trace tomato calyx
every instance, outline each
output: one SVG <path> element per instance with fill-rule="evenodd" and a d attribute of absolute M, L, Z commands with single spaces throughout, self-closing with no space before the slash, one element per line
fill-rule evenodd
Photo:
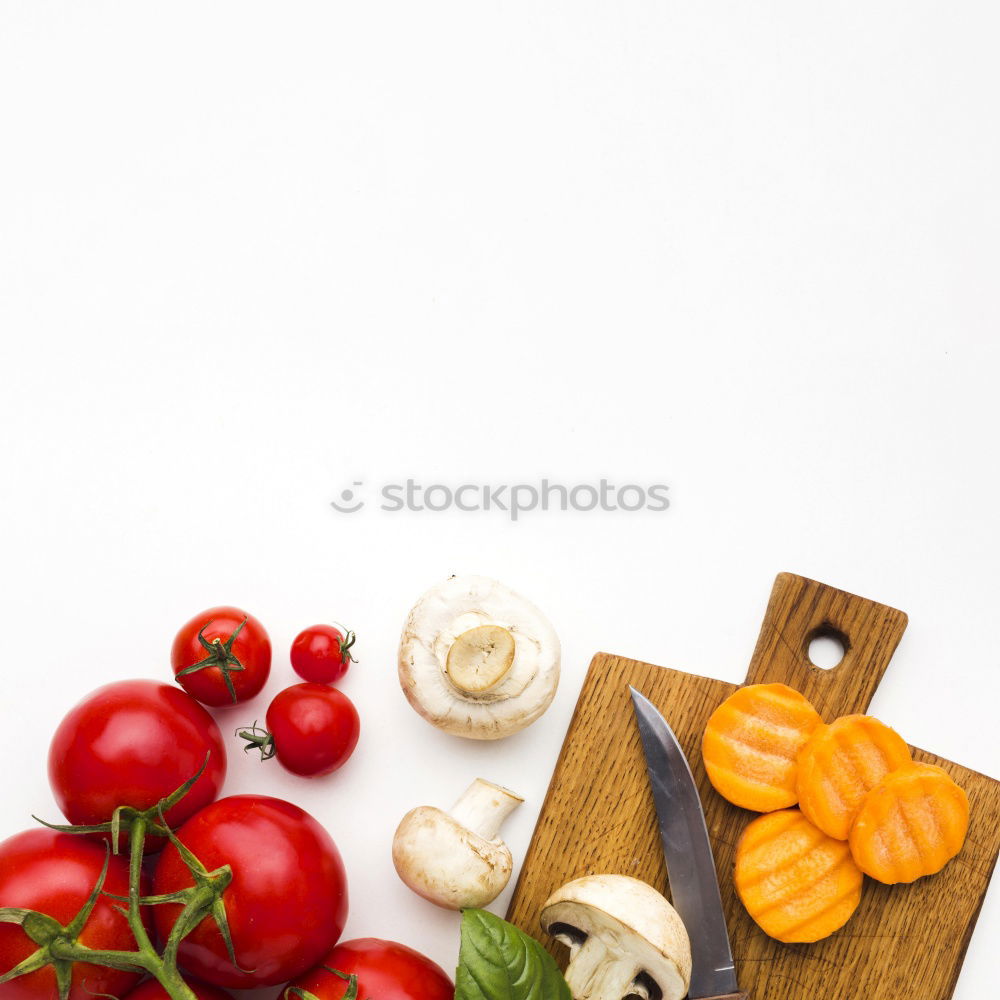
<path fill-rule="evenodd" d="M 325 965 L 321 968 L 347 982 L 348 986 L 341 1000 L 357 1000 L 359 987 L 357 974 L 349 975 Z M 283 994 L 283 1000 L 290 1000 L 293 996 L 299 1000 L 319 1000 L 314 994 L 300 987 L 288 986 Z"/>
<path fill-rule="evenodd" d="M 163 820 L 161 809 L 160 818 L 162 825 L 166 828 L 169 841 L 175 847 L 193 879 L 195 885 L 172 893 L 139 897 L 137 901 L 139 905 L 181 904 L 183 909 L 174 924 L 165 946 L 163 958 L 176 963 L 177 952 L 181 942 L 206 916 L 211 916 L 217 926 L 225 946 L 230 962 L 242 972 L 251 971 L 242 969 L 236 960 L 223 895 L 232 880 L 232 869 L 228 864 L 209 872 L 201 862 L 176 836 Z"/>
<path fill-rule="evenodd" d="M 55 975 L 59 999 L 66 1000 L 71 987 L 74 961 L 82 960 L 74 956 L 81 951 L 91 955 L 102 955 L 109 959 L 102 964 L 138 973 L 147 971 L 137 963 L 129 961 L 117 953 L 92 950 L 79 943 L 78 939 L 101 894 L 108 870 L 110 855 L 108 851 L 98 880 L 89 896 L 73 919 L 65 926 L 46 914 L 27 909 L 14 907 L 0 908 L 0 922 L 17 924 L 31 941 L 38 946 L 37 950 L 0 977 L 0 986 L 20 976 L 29 974 L 46 966 L 51 966 Z"/>
<path fill-rule="evenodd" d="M 208 916 L 216 923 L 232 964 L 238 969 L 223 897 L 234 876 L 228 864 L 209 872 L 194 854 L 177 838 L 165 819 L 165 812 L 183 798 L 203 773 L 208 762 L 208 756 L 199 771 L 175 791 L 146 811 L 127 806 L 118 807 L 109 822 L 91 825 L 57 825 L 38 821 L 51 829 L 72 834 L 111 833 L 111 844 L 106 846 L 105 864 L 92 892 L 73 920 L 64 927 L 47 914 L 20 908 L 0 908 L 0 922 L 16 923 L 39 948 L 0 978 L 0 985 L 49 965 L 53 967 L 57 983 L 59 1000 L 67 1000 L 71 988 L 74 963 L 83 963 L 148 974 L 158 980 L 172 1000 L 196 1000 L 195 994 L 183 979 L 177 967 L 178 950 L 183 939 Z M 170 894 L 142 896 L 142 864 L 146 836 L 166 837 L 179 853 L 195 884 Z M 100 895 L 127 905 L 114 906 L 126 919 L 136 944 L 135 952 L 91 949 L 78 939 Z M 129 896 L 122 896 L 103 890 L 112 851 L 117 854 L 121 829 L 129 834 Z M 144 921 L 143 908 L 168 903 L 182 907 L 161 952 L 154 947 Z"/>
<path fill-rule="evenodd" d="M 256 721 L 251 726 L 245 729 L 237 729 L 236 735 L 247 742 L 243 748 L 245 754 L 257 749 L 260 753 L 262 762 L 275 757 L 276 749 L 273 734 L 263 727 L 259 727 Z"/>
<path fill-rule="evenodd" d="M 351 662 L 358 662 L 351 651 L 357 640 L 356 633 L 342 625 L 335 622 L 343 631 L 343 636 L 339 642 L 340 652 L 342 657 Z"/>
<path fill-rule="evenodd" d="M 206 622 L 198 632 L 197 639 L 207 655 L 201 660 L 176 672 L 176 677 L 186 676 L 207 668 L 216 667 L 220 670 L 233 703 L 236 704 L 238 700 L 231 674 L 244 671 L 245 667 L 236 655 L 232 651 L 233 644 L 249 619 L 245 617 L 224 642 L 219 636 L 210 642 L 204 635 L 205 630 L 211 625 L 212 621 Z"/>

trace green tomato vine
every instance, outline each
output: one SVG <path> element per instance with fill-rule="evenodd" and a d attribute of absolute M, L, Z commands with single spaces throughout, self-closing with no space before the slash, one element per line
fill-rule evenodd
<path fill-rule="evenodd" d="M 111 839 L 102 872 L 88 899 L 70 922 L 64 926 L 50 916 L 32 910 L 13 907 L 0 908 L 0 922 L 17 924 L 37 947 L 33 953 L 0 977 L 0 985 L 50 965 L 56 977 L 59 1000 L 67 1000 L 72 983 L 73 964 L 80 962 L 151 975 L 162 985 L 172 1000 L 195 1000 L 195 995 L 185 982 L 176 964 L 181 941 L 207 916 L 216 922 L 231 961 L 238 969 L 226 915 L 224 893 L 232 879 L 232 870 L 227 864 L 211 872 L 179 841 L 164 819 L 165 813 L 185 796 L 201 775 L 208 761 L 208 756 L 198 772 L 173 793 L 145 811 L 126 806 L 118 807 L 109 822 L 92 825 L 56 825 L 37 820 L 53 830 L 73 834 L 108 833 Z M 156 896 L 141 896 L 142 861 L 147 836 L 166 837 L 179 853 L 191 875 L 195 885 L 173 893 Z M 116 900 L 116 908 L 125 915 L 136 945 L 135 951 L 92 950 L 78 939 L 101 895 Z M 143 921 L 142 907 L 168 903 L 182 906 L 162 951 L 155 949 Z M 122 832 L 128 833 L 129 857 L 129 892 L 126 898 L 103 891 L 111 853 L 118 854 Z"/>

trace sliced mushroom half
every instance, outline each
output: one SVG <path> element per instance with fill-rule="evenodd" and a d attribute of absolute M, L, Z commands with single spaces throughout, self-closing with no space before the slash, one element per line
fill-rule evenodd
<path fill-rule="evenodd" d="M 417 712 L 441 730 L 467 738 L 489 740 L 505 737 L 529 725 L 549 707 L 558 685 L 561 647 L 551 624 L 533 604 L 496 580 L 480 576 L 455 576 L 426 592 L 411 610 L 403 630 L 399 654 L 399 678 L 404 693 Z"/>
<path fill-rule="evenodd" d="M 574 1000 L 618 1000 L 635 996 L 648 1000 L 681 1000 L 688 992 L 691 969 L 690 937 L 676 911 L 662 895 L 646 883 L 624 875 L 594 875 L 575 880 L 562 887 L 545 902 L 541 915 L 542 928 L 570 947 L 570 960 L 565 976 Z"/>

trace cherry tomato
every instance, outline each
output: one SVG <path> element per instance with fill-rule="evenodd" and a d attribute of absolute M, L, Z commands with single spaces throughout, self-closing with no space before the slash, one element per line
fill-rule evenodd
<path fill-rule="evenodd" d="M 155 979 L 150 979 L 140 985 L 130 992 L 124 1000 L 169 1000 L 169 995 L 162 985 Z M 183 980 L 199 1000 L 232 1000 L 231 995 L 218 988 L 185 976 Z"/>
<path fill-rule="evenodd" d="M 348 630 L 343 631 L 331 625 L 315 625 L 300 632 L 291 646 L 291 660 L 294 671 L 305 680 L 318 683 L 333 683 L 344 676 L 354 658 L 350 651 L 356 640 L 355 632 Z"/>
<path fill-rule="evenodd" d="M 194 617 L 179 630 L 174 640 L 171 653 L 171 664 L 178 683 L 196 699 L 206 705 L 220 707 L 246 701 L 258 694 L 266 682 L 270 671 L 271 645 L 267 632 L 257 618 L 235 607 L 223 606 L 210 609 Z"/>
<path fill-rule="evenodd" d="M 320 1000 L 341 1000 L 349 984 L 332 973 L 329 969 L 358 977 L 358 997 L 367 1000 L 453 1000 L 455 987 L 443 970 L 430 959 L 411 948 L 395 942 L 373 938 L 364 938 L 341 943 L 317 966 L 289 984 L 314 994 Z"/>
<path fill-rule="evenodd" d="M 196 814 L 176 834 L 210 872 L 228 863 L 234 875 L 223 897 L 238 969 L 230 962 L 218 927 L 211 918 L 204 919 L 180 945 L 179 964 L 192 974 L 217 986 L 242 988 L 283 983 L 315 965 L 337 942 L 347 917 L 348 897 L 344 866 L 334 842 L 320 824 L 301 808 L 279 799 L 255 795 L 224 797 Z M 153 894 L 170 893 L 191 886 L 194 882 L 177 849 L 170 843 L 161 854 L 153 876 Z M 165 940 L 181 908 L 175 904 L 158 904 L 153 911 L 160 939 Z"/>
<path fill-rule="evenodd" d="M 76 917 L 98 882 L 107 855 L 104 848 L 88 838 L 43 829 L 22 832 L 0 843 L 0 907 L 26 908 L 50 916 L 65 928 Z M 101 895 L 85 923 L 77 940 L 92 949 L 133 951 L 136 946 L 125 916 L 116 910 L 113 900 Z M 137 974 L 78 962 L 73 967 L 69 1000 L 92 1000 L 96 994 L 122 995 L 141 978 Z M 56 974 L 50 965 L 14 979 L 0 987 L 3 1000 L 53 1000 L 57 995 Z M 18 925 L 0 922 L 0 976 L 36 951 L 37 946 Z M 128 895 L 128 863 L 123 856 L 110 856 L 104 888 L 109 893 Z"/>
<path fill-rule="evenodd" d="M 266 713 L 267 731 L 255 727 L 240 731 L 239 735 L 247 741 L 246 751 L 258 747 L 264 760 L 275 756 L 286 769 L 297 775 L 310 777 L 327 774 L 341 767 L 352 754 L 359 740 L 360 722 L 356 708 L 346 695 L 323 684 L 301 683 L 282 690 L 272 701 Z"/>
<path fill-rule="evenodd" d="M 109 821 L 116 808 L 125 804 L 141 810 L 149 808 L 179 788 L 205 765 L 204 771 L 185 797 L 165 813 L 168 824 L 178 825 L 217 797 L 226 773 L 226 757 L 221 732 L 207 710 L 179 688 L 149 680 L 114 682 L 91 693 L 69 712 L 58 727 L 50 747 L 48 766 L 50 783 L 58 805 L 70 823 L 91 825 Z"/>

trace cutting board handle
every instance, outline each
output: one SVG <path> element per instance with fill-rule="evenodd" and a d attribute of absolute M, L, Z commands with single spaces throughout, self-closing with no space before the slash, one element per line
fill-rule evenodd
<path fill-rule="evenodd" d="M 907 625 L 907 614 L 895 609 L 794 574 L 782 573 L 776 577 L 745 684 L 783 682 L 805 695 L 828 722 L 839 715 L 865 712 Z M 808 652 L 812 639 L 823 635 L 837 638 L 846 650 L 841 662 L 832 669 L 821 669 L 810 662 Z"/>

